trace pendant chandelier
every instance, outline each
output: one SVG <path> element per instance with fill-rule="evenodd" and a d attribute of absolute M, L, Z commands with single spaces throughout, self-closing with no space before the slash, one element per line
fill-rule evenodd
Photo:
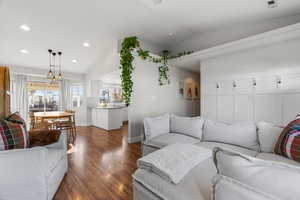
<path fill-rule="evenodd" d="M 61 51 L 55 52 L 51 49 L 48 49 L 49 57 L 49 72 L 47 74 L 47 79 L 51 80 L 50 81 L 50 83 L 54 84 L 62 80 L 61 63 L 61 59 L 62 53 Z M 58 62 L 56 65 L 56 56 L 58 56 Z"/>

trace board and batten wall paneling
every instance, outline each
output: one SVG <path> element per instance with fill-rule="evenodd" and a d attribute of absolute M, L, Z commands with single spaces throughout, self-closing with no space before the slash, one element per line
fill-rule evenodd
<path fill-rule="evenodd" d="M 235 98 L 235 121 L 253 121 L 254 107 L 253 96 L 249 95 L 236 95 Z"/>
<path fill-rule="evenodd" d="M 202 110 L 202 115 L 205 116 L 210 119 L 216 120 L 217 118 L 217 106 L 216 108 L 217 102 L 217 95 L 204 95 L 201 102 L 202 106 L 201 112 Z"/>
<path fill-rule="evenodd" d="M 298 114 L 300 114 L 300 80 L 299 83 L 299 92 L 295 88 L 295 84 L 291 84 L 291 87 L 283 86 L 279 85 L 276 81 L 274 83 L 275 78 L 266 77 L 263 83 L 258 81 L 257 80 L 256 85 L 251 85 L 252 89 L 248 89 L 249 85 L 245 84 L 243 89 L 236 80 L 236 87 L 232 86 L 232 90 L 226 89 L 228 93 L 221 91 L 222 83 L 228 83 L 220 81 L 214 84 L 211 82 L 207 85 L 218 85 L 217 91 L 213 94 L 204 90 L 202 97 L 202 115 L 207 118 L 229 123 L 245 121 L 268 121 L 280 125 L 284 125 L 293 119 Z M 288 76 L 283 78 L 281 84 L 284 84 L 284 80 L 288 81 Z M 275 87 L 270 85 L 275 84 Z"/>
<path fill-rule="evenodd" d="M 258 94 L 260 95 L 255 95 L 255 103 L 254 101 L 255 107 L 255 118 L 254 116 L 255 121 L 266 121 L 266 120 L 275 124 L 280 124 L 282 123 L 281 116 L 281 97 L 280 95 L 272 94 Z"/>
<path fill-rule="evenodd" d="M 202 115 L 207 118 L 230 123 L 242 121 L 266 121 L 280 125 L 284 125 L 295 118 L 296 114 L 300 114 L 300 58 L 299 54 L 300 50 L 300 39 L 293 39 L 295 40 L 286 41 L 262 47 L 250 49 L 211 58 L 201 61 L 201 84 L 202 90 L 201 97 Z"/>
<path fill-rule="evenodd" d="M 233 95 L 220 95 L 219 97 L 218 95 L 217 106 L 217 120 L 222 121 L 232 122 L 234 121 L 234 117 L 235 107 L 234 109 L 235 100 Z"/>
<path fill-rule="evenodd" d="M 282 98 L 282 110 L 283 124 L 286 124 L 298 114 L 300 114 L 299 109 L 300 111 L 300 93 L 298 94 L 284 94 Z"/>

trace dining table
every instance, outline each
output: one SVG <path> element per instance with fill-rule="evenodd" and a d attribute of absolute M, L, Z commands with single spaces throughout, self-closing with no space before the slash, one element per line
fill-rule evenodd
<path fill-rule="evenodd" d="M 69 118 L 74 115 L 73 113 L 62 111 L 49 111 L 47 112 L 35 112 L 34 115 L 35 121 L 41 120 L 40 121 L 42 122 L 48 119 L 54 119 Z"/>

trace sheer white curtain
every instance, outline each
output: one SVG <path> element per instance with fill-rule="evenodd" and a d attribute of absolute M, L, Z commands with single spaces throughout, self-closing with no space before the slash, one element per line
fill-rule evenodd
<path fill-rule="evenodd" d="M 26 121 L 27 121 L 28 113 L 28 95 L 27 80 L 27 76 L 23 75 L 12 75 L 11 86 L 11 111 L 14 112 L 18 111 L 23 119 Z"/>
<path fill-rule="evenodd" d="M 60 110 L 62 111 L 68 109 L 66 110 L 70 110 L 72 109 L 71 92 L 71 81 L 69 80 L 65 80 L 65 79 L 60 82 L 60 95 L 61 93 L 60 100 Z"/>

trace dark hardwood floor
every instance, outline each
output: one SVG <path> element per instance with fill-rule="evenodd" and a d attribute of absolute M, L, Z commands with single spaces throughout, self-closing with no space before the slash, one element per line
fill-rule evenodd
<path fill-rule="evenodd" d="M 69 163 L 69 170 L 62 183 L 57 193 L 54 198 L 56 200 L 123 200 L 132 199 L 132 173 L 137 169 L 136 161 L 141 155 L 141 147 L 140 143 L 134 144 L 127 144 L 127 138 L 128 128 L 126 124 L 121 130 L 113 131 L 108 132 L 94 127 L 78 127 L 76 145 L 70 151 L 68 155 Z"/>

